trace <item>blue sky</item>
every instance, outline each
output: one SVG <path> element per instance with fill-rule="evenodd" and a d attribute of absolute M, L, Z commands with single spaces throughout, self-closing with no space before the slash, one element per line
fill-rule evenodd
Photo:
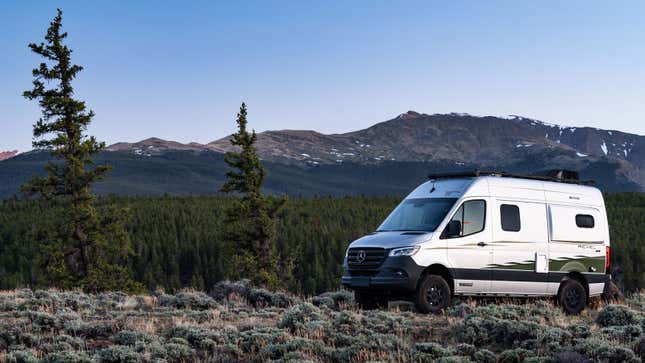
<path fill-rule="evenodd" d="M 4 3 L 0 15 L 0 150 L 31 148 L 31 126 L 40 114 L 36 104 L 20 96 L 31 84 L 31 70 L 40 60 L 28 51 L 27 43 L 41 40 L 57 6 L 64 10 L 64 29 L 70 33 L 68 43 L 74 50 L 73 61 L 86 67 L 76 82 L 76 93 L 97 113 L 89 131 L 105 142 L 134 141 L 153 136 L 184 142 L 209 142 L 235 131 L 234 117 L 242 100 L 248 103 L 250 125 L 258 131 L 273 129 L 313 129 L 327 133 L 344 132 L 363 128 L 410 110 L 428 113 L 465 112 L 480 115 L 521 115 L 572 126 L 591 126 L 645 134 L 645 30 L 643 1 L 495 1 L 407 2 L 377 1 L 256 1 L 238 2 L 198 1 L 16 1 Z"/>

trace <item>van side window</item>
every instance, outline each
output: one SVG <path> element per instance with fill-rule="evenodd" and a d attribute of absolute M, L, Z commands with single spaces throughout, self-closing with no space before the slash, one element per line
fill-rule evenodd
<path fill-rule="evenodd" d="M 500 206 L 501 224 L 502 230 L 512 232 L 516 232 L 520 231 L 521 227 L 520 214 L 519 208 L 517 205 L 503 204 Z"/>
<path fill-rule="evenodd" d="M 484 200 L 470 200 L 472 201 L 467 201 L 462 204 L 453 216 L 451 220 L 455 220 L 461 222 L 461 230 L 460 237 L 466 236 L 480 232 L 484 229 L 485 224 L 486 204 Z"/>
<path fill-rule="evenodd" d="M 576 221 L 576 225 L 581 228 L 594 228 L 595 222 L 593 216 L 589 215 L 581 214 L 577 214 L 575 218 Z"/>

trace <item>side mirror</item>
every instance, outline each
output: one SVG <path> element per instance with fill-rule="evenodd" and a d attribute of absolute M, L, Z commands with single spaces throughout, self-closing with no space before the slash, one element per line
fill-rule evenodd
<path fill-rule="evenodd" d="M 459 237 L 461 233 L 461 222 L 457 220 L 451 220 L 448 224 L 446 230 L 446 236 L 450 238 L 455 237 Z"/>

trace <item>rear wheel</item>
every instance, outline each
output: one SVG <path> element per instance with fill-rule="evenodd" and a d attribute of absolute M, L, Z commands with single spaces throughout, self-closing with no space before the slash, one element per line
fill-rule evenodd
<path fill-rule="evenodd" d="M 583 285 L 578 281 L 574 279 L 569 279 L 562 282 L 558 296 L 558 302 L 566 313 L 571 314 L 578 314 L 583 310 L 587 303 L 587 292 Z"/>
<path fill-rule="evenodd" d="M 415 304 L 418 311 L 424 313 L 439 313 L 450 304 L 451 296 L 450 287 L 443 277 L 436 275 L 426 275 L 420 283 L 416 293 Z"/>
<path fill-rule="evenodd" d="M 355 290 L 354 295 L 356 304 L 362 309 L 367 310 L 371 310 L 384 307 L 387 305 L 387 298 L 381 295 L 377 295 L 372 293 L 368 293 L 356 291 Z"/>

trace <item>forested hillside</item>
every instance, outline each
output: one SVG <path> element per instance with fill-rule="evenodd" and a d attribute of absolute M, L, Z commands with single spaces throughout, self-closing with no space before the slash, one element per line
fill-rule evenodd
<path fill-rule="evenodd" d="M 232 202 L 231 198 L 214 196 L 192 197 L 166 197 L 154 198 L 108 197 L 99 199 L 99 207 L 113 203 L 130 210 L 128 229 L 134 248 L 129 264 L 135 278 L 151 290 L 161 286 L 169 291 L 189 286 L 207 290 L 218 281 L 227 277 L 233 267 L 229 263 L 237 248 L 225 241 L 222 231 L 222 218 L 226 207 Z M 381 221 L 398 202 L 396 197 L 352 197 L 340 198 L 290 198 L 278 219 L 278 241 L 280 252 L 295 259 L 296 283 L 290 288 L 294 291 L 313 294 L 338 288 L 345 248 L 352 240 L 375 229 Z M 35 257 L 38 246 L 33 242 L 47 232 L 47 228 L 37 230 L 35 221 L 41 221 L 46 225 L 58 211 L 33 201 L 19 201 L 11 199 L 0 204 L 0 289 L 10 289 L 21 286 L 39 286 L 42 280 Z M 645 271 L 642 262 L 645 258 L 645 193 L 624 193 L 606 195 L 612 239 L 612 268 L 619 283 L 629 291 L 645 287 Z"/>

